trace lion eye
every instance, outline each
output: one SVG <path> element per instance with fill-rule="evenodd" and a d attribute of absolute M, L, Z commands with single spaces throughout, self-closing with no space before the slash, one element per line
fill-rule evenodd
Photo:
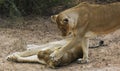
<path fill-rule="evenodd" d="M 68 24 L 68 19 L 66 18 L 63 20 L 64 24 Z"/>

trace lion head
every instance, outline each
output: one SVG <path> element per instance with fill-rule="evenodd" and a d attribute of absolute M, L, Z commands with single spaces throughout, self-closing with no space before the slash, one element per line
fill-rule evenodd
<path fill-rule="evenodd" d="M 51 16 L 51 20 L 55 23 L 56 23 L 62 34 L 62 36 L 67 36 L 75 34 L 72 32 L 74 32 L 74 28 L 75 28 L 76 21 L 75 21 L 77 17 L 73 17 L 78 15 L 72 14 L 65 14 L 63 11 L 62 13 L 55 15 Z"/>

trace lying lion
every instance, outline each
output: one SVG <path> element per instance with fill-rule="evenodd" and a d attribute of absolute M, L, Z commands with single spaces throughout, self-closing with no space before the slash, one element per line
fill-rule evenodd
<path fill-rule="evenodd" d="M 49 55 L 54 52 L 58 50 L 70 41 L 72 39 L 65 39 L 67 40 L 63 40 L 54 42 L 47 43 L 47 44 L 35 47 L 33 45 L 33 48 L 30 48 L 23 52 L 16 52 L 12 54 L 7 57 L 7 60 L 11 61 L 22 62 L 35 62 L 47 65 L 49 67 L 53 68 L 69 64 L 70 63 L 77 60 L 78 58 L 82 58 L 83 54 L 81 47 L 75 47 L 65 52 L 63 56 L 57 61 L 51 60 L 50 56 Z"/>

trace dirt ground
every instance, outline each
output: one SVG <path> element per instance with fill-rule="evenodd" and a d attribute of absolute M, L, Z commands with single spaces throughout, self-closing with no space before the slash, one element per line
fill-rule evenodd
<path fill-rule="evenodd" d="M 16 21 L 12 21 L 10 22 L 6 20 L 0 19 L 0 71 L 120 71 L 120 30 L 117 31 L 113 33 L 106 35 L 100 36 L 90 39 L 90 46 L 96 46 L 100 40 L 104 40 L 106 45 L 108 46 L 103 46 L 96 48 L 90 48 L 89 54 L 89 58 L 90 62 L 87 64 L 78 64 L 74 62 L 67 66 L 61 67 L 57 69 L 52 69 L 48 68 L 43 65 L 36 63 L 22 63 L 10 62 L 6 60 L 6 56 L 14 52 L 21 51 L 23 51 L 27 48 L 22 48 L 24 47 L 18 44 L 22 44 L 24 43 L 19 40 L 26 41 L 27 44 L 36 44 L 38 45 L 52 41 L 54 41 L 62 39 L 62 38 L 60 35 L 60 33 L 56 26 L 56 24 L 52 24 L 50 20 L 51 19 L 46 18 L 42 18 L 36 17 L 37 18 L 29 19 L 31 18 L 23 20 L 25 21 L 19 21 L 18 19 L 16 23 Z"/>

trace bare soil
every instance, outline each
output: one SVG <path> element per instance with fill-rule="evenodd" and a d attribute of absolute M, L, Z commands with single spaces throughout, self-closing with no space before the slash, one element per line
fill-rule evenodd
<path fill-rule="evenodd" d="M 117 31 L 113 33 L 106 35 L 100 36 L 90 39 L 90 46 L 96 46 L 100 40 L 104 40 L 105 44 L 107 44 L 107 46 L 103 46 L 96 48 L 90 48 L 89 53 L 89 58 L 90 62 L 86 64 L 78 64 L 75 62 L 71 63 L 70 65 L 61 67 L 57 69 L 52 69 L 48 68 L 43 65 L 36 63 L 22 63 L 10 62 L 6 60 L 6 56 L 7 56 L 12 53 L 19 51 L 23 51 L 27 48 L 23 48 L 22 46 L 18 46 L 18 44 L 16 43 L 21 43 L 23 42 L 18 42 L 20 40 L 26 41 L 28 45 L 29 44 L 35 44 L 39 45 L 45 43 L 62 39 L 61 35 L 60 37 L 60 32 L 57 28 L 56 24 L 52 24 L 49 18 L 42 18 L 36 17 L 34 18 L 24 19 L 24 21 L 18 20 L 14 21 L 8 20 L 10 21 L 6 20 L 0 19 L 0 71 L 120 71 L 120 30 Z"/>

